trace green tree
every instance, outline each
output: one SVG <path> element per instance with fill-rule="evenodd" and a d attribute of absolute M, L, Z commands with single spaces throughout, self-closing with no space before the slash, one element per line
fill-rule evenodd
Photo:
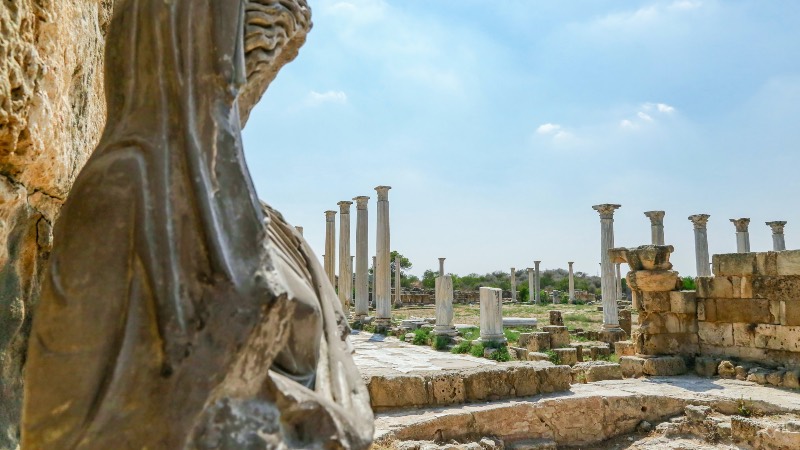
<path fill-rule="evenodd" d="M 683 290 L 696 290 L 697 288 L 696 283 L 694 278 L 689 276 L 685 276 L 687 277 L 682 277 Z"/>
<path fill-rule="evenodd" d="M 407 276 L 406 270 L 412 268 L 412 264 L 408 258 L 396 251 L 391 251 L 390 256 L 391 286 L 394 286 L 396 269 L 395 264 L 396 258 L 399 257 L 400 259 L 400 266 L 399 270 L 401 279 L 401 286 L 403 286 L 404 280 Z"/>
<path fill-rule="evenodd" d="M 438 275 L 438 272 L 433 270 L 428 269 L 423 273 L 422 284 L 423 288 L 428 289 L 435 289 L 435 279 Z"/>
<path fill-rule="evenodd" d="M 529 289 L 527 285 L 528 284 L 524 284 L 519 288 L 518 293 L 518 300 L 522 302 L 527 302 L 530 296 Z"/>

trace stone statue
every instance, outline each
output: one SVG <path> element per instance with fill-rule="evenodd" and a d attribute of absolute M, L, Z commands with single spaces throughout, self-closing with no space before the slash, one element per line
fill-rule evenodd
<path fill-rule="evenodd" d="M 310 13 L 303 0 L 117 0 L 106 46 L 107 125 L 99 145 L 77 179 L 54 229 L 54 245 L 29 341 L 22 425 L 22 449 L 196 449 L 367 448 L 373 432 L 368 394 L 351 357 L 347 325 L 336 295 L 305 239 L 276 212 L 258 201 L 242 154 L 240 122 L 283 64 L 292 59 L 310 27 Z"/>

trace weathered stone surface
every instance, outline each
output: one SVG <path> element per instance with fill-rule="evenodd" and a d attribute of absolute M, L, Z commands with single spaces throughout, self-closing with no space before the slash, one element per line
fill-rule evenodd
<path fill-rule="evenodd" d="M 651 334 L 640 333 L 635 341 L 637 354 L 649 355 L 672 354 L 692 354 L 697 353 L 699 340 L 698 334 L 694 333 L 666 333 L 649 335 Z"/>
<path fill-rule="evenodd" d="M 552 310 L 550 311 L 549 312 L 549 321 L 550 325 L 560 326 L 564 326 L 562 315 L 562 312 L 557 310 Z"/>
<path fill-rule="evenodd" d="M 669 270 L 641 270 L 629 272 L 627 276 L 628 283 L 631 288 L 645 293 L 650 292 L 664 292 L 676 290 L 681 286 L 679 277 L 677 272 Z"/>
<path fill-rule="evenodd" d="M 644 292 L 640 295 L 641 305 L 642 309 L 647 312 L 665 312 L 670 311 L 671 307 L 670 292 Z"/>
<path fill-rule="evenodd" d="M 800 389 L 800 369 L 791 369 L 786 372 L 783 379 L 783 387 L 794 389 Z"/>
<path fill-rule="evenodd" d="M 620 341 L 615 343 L 614 342 L 615 353 L 619 356 L 635 356 L 635 344 L 631 341 Z"/>
<path fill-rule="evenodd" d="M 777 267 L 777 275 L 785 276 L 800 275 L 800 250 L 789 250 L 785 251 L 777 252 L 777 259 L 776 263 Z"/>
<path fill-rule="evenodd" d="M 371 377 L 367 384 L 373 409 L 378 410 L 393 408 L 413 407 L 428 404 L 428 398 L 427 383 L 424 376 L 420 375 L 387 375 L 380 377 Z"/>
<path fill-rule="evenodd" d="M 644 375 L 644 367 L 645 359 L 640 357 L 630 356 L 624 356 L 620 358 L 620 364 L 622 372 L 624 377 L 629 378 L 636 378 L 640 377 Z"/>
<path fill-rule="evenodd" d="M 648 375 L 659 376 L 672 376 L 685 374 L 687 370 L 684 359 L 683 358 L 674 356 L 663 356 L 659 357 L 655 357 L 645 358 L 643 368 L 643 372 Z"/>
<path fill-rule="evenodd" d="M 756 253 L 733 253 L 731 254 L 717 254 L 712 256 L 712 262 L 713 274 L 716 276 L 750 276 L 758 274 L 757 269 L 758 267 Z"/>
<path fill-rule="evenodd" d="M 672 291 L 670 294 L 670 310 L 674 313 L 695 315 L 697 310 L 696 291 Z"/>
<path fill-rule="evenodd" d="M 603 361 L 593 361 L 591 362 L 582 362 L 575 364 L 572 368 L 573 381 L 584 382 L 591 382 L 618 379 L 623 379 L 623 372 L 620 364 Z"/>
<path fill-rule="evenodd" d="M 711 377 L 717 374 L 717 370 L 720 363 L 720 359 L 714 357 L 704 356 L 702 357 L 697 357 L 694 362 L 695 366 L 695 371 L 699 376 L 706 377 Z"/>
<path fill-rule="evenodd" d="M 717 322 L 700 322 L 698 325 L 698 331 L 699 341 L 701 345 L 723 346 L 731 346 L 734 342 L 733 326 L 731 323 Z"/>
<path fill-rule="evenodd" d="M 603 359 L 607 359 L 611 354 L 610 348 L 608 345 L 604 345 L 594 345 L 589 349 L 590 355 L 591 360 Z"/>
<path fill-rule="evenodd" d="M 542 330 L 550 335 L 550 348 L 553 349 L 568 347 L 570 342 L 570 338 L 568 329 L 563 326 L 555 326 L 551 325 L 542 327 Z"/>
<path fill-rule="evenodd" d="M 572 348 L 557 348 L 552 350 L 556 355 L 560 364 L 567 365 L 571 366 L 577 363 L 577 353 L 576 349 Z"/>
<path fill-rule="evenodd" d="M 779 323 L 779 317 L 775 308 L 771 309 L 770 300 L 764 299 L 714 299 L 715 321 L 733 323 L 737 322 L 742 323 Z M 710 321 L 708 318 L 711 299 L 705 300 L 705 307 L 706 321 Z"/>
<path fill-rule="evenodd" d="M 687 419 L 691 422 L 702 422 L 711 414 L 712 410 L 709 406 L 695 405 L 689 405 L 684 408 L 684 413 Z"/>
<path fill-rule="evenodd" d="M 718 366 L 717 371 L 720 377 L 723 378 L 731 379 L 736 377 L 736 372 L 734 364 L 730 361 L 725 360 L 720 362 Z"/>
<path fill-rule="evenodd" d="M 730 277 L 720 276 L 715 276 L 713 277 L 696 277 L 697 291 L 697 297 L 702 298 L 734 298 L 732 281 Z"/>
<path fill-rule="evenodd" d="M 529 333 L 527 340 L 527 347 L 529 351 L 534 352 L 543 352 L 551 349 L 551 337 L 550 333 L 544 332 L 535 332 L 533 333 Z"/>
<path fill-rule="evenodd" d="M 530 361 L 549 361 L 549 357 L 546 353 L 536 352 L 528 352 L 527 356 L 527 360 Z"/>

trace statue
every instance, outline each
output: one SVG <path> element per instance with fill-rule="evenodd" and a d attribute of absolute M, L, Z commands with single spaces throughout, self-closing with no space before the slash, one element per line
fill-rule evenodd
<path fill-rule="evenodd" d="M 293 58 L 310 26 L 310 13 L 303 0 L 117 0 L 106 47 L 106 88 L 108 120 L 99 145 L 77 179 L 54 230 L 54 246 L 29 340 L 22 425 L 22 449 L 189 449 L 368 448 L 373 433 L 368 394 L 350 355 L 347 325 L 336 295 L 305 239 L 276 212 L 259 202 L 243 157 L 240 134 L 241 120 L 281 67 Z"/>

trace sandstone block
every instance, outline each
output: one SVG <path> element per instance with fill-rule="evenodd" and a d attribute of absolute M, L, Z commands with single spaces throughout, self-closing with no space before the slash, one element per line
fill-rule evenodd
<path fill-rule="evenodd" d="M 779 321 L 781 325 L 794 326 L 800 326 L 800 301 L 779 301 Z"/>
<path fill-rule="evenodd" d="M 590 347 L 590 356 L 592 360 L 605 359 L 611 356 L 610 346 L 598 345 Z"/>
<path fill-rule="evenodd" d="M 777 370 L 769 372 L 766 376 L 766 380 L 768 384 L 775 386 L 781 386 L 783 383 L 784 376 L 786 372 L 785 370 Z"/>
<path fill-rule="evenodd" d="M 753 275 L 757 275 L 757 262 L 756 253 L 734 253 L 730 254 L 717 254 L 712 256 L 712 268 L 714 276 L 732 276 Z"/>
<path fill-rule="evenodd" d="M 696 277 L 697 291 L 697 296 L 700 298 L 729 298 L 733 297 L 733 288 L 731 280 L 729 277 L 721 276 L 717 276 L 713 277 Z"/>
<path fill-rule="evenodd" d="M 777 273 L 779 275 L 800 275 L 800 250 L 792 250 L 788 251 L 784 251 L 778 252 L 776 257 Z"/>
<path fill-rule="evenodd" d="M 550 333 L 544 332 L 535 332 L 530 334 L 530 339 L 528 343 L 527 348 L 530 352 L 544 352 L 550 349 Z"/>
<path fill-rule="evenodd" d="M 800 369 L 793 369 L 787 371 L 784 376 L 783 381 L 783 387 L 794 389 L 800 389 Z"/>
<path fill-rule="evenodd" d="M 773 300 L 792 302 L 800 302 L 800 296 L 797 295 L 800 293 L 800 276 L 795 275 L 791 276 L 758 276 L 752 278 L 752 298 L 765 298 Z"/>
<path fill-rule="evenodd" d="M 671 307 L 670 298 L 670 292 L 643 292 L 641 295 L 641 306 L 643 311 L 648 312 L 665 312 L 670 311 Z"/>
<path fill-rule="evenodd" d="M 527 356 L 527 360 L 530 361 L 549 361 L 549 357 L 546 353 L 536 352 L 529 352 Z"/>
<path fill-rule="evenodd" d="M 623 372 L 620 364 L 602 361 L 594 361 L 590 362 L 584 362 L 576 364 L 572 370 L 573 378 L 582 378 L 586 382 L 591 382 L 607 380 L 618 380 L 623 379 Z"/>
<path fill-rule="evenodd" d="M 511 396 L 512 385 L 509 381 L 509 372 L 504 368 L 499 367 L 494 369 L 476 368 L 464 371 L 463 376 L 463 380 L 466 398 L 472 401 L 494 400 Z"/>
<path fill-rule="evenodd" d="M 720 322 L 700 322 L 698 325 L 698 335 L 700 344 L 718 346 L 732 346 L 734 343 L 733 324 Z"/>
<path fill-rule="evenodd" d="M 733 415 L 735 416 L 731 416 L 731 436 L 734 442 L 744 442 L 753 443 L 760 428 L 759 424 L 754 420 L 746 417 Z"/>
<path fill-rule="evenodd" d="M 670 310 L 674 313 L 695 315 L 697 310 L 696 291 L 672 291 L 670 294 Z"/>
<path fill-rule="evenodd" d="M 716 305 L 716 299 L 698 299 L 698 309 L 697 314 L 698 320 L 712 322 L 717 322 Z"/>
<path fill-rule="evenodd" d="M 688 421 L 696 423 L 698 422 L 702 422 L 712 413 L 712 408 L 708 406 L 692 405 L 687 405 L 684 409 L 684 413 Z"/>
<path fill-rule="evenodd" d="M 552 366 L 543 368 L 537 371 L 538 382 L 540 393 L 546 393 L 559 392 L 567 390 L 570 388 L 571 380 L 571 371 L 570 367 L 563 365 L 558 366 Z"/>
<path fill-rule="evenodd" d="M 583 359 L 583 347 L 584 347 L 583 343 L 570 343 L 570 347 L 574 348 L 576 350 L 577 356 L 577 361 L 582 363 Z"/>
<path fill-rule="evenodd" d="M 734 345 L 740 347 L 754 347 L 755 343 L 755 334 L 756 324 L 746 323 L 734 323 L 732 325 Z"/>
<path fill-rule="evenodd" d="M 429 381 L 429 389 L 428 397 L 431 404 L 443 405 L 463 403 L 466 401 L 466 392 L 463 379 L 458 373 L 445 373 L 445 374 L 434 376 Z"/>
<path fill-rule="evenodd" d="M 645 359 L 640 357 L 630 356 L 621 356 L 620 359 L 620 364 L 622 372 L 624 377 L 631 378 L 637 378 L 643 376 L 644 372 L 644 367 Z"/>
<path fill-rule="evenodd" d="M 560 364 L 565 365 L 571 366 L 577 363 L 577 353 L 576 349 L 572 348 L 556 348 L 552 350 L 557 356 Z"/>
<path fill-rule="evenodd" d="M 719 358 L 708 356 L 704 356 L 702 357 L 697 357 L 694 362 L 695 366 L 695 371 L 699 376 L 706 377 L 712 377 L 717 374 L 717 370 L 720 362 Z"/>
<path fill-rule="evenodd" d="M 760 252 L 756 254 L 757 271 L 760 275 L 773 276 L 778 275 L 777 270 L 777 252 L 769 251 L 771 252 Z"/>
<path fill-rule="evenodd" d="M 663 313 L 665 326 L 667 333 L 698 333 L 698 324 L 695 313 L 689 314 Z"/>
<path fill-rule="evenodd" d="M 635 356 L 635 347 L 633 341 L 622 341 L 614 343 L 615 353 L 619 356 Z"/>
<path fill-rule="evenodd" d="M 563 326 L 556 326 L 552 325 L 542 327 L 542 331 L 549 333 L 550 337 L 550 348 L 555 349 L 567 347 L 569 346 L 570 340 L 569 332 L 567 328 Z"/>
<path fill-rule="evenodd" d="M 377 376 L 371 377 L 367 385 L 372 405 L 374 409 L 381 409 L 407 407 L 420 406 L 428 403 L 427 383 L 423 376 L 395 375 L 387 375 L 385 376 Z"/>
<path fill-rule="evenodd" d="M 758 324 L 755 329 L 755 333 L 754 346 L 758 348 L 764 348 L 772 350 L 781 350 L 793 352 L 800 352 L 800 327 L 785 326 L 766 324 Z"/>
<path fill-rule="evenodd" d="M 697 353 L 698 349 L 699 338 L 697 333 L 691 333 L 659 334 L 651 335 L 642 333 L 637 343 L 637 353 L 648 355 L 671 354 L 692 354 Z"/>
<path fill-rule="evenodd" d="M 543 370 L 542 366 L 536 365 L 519 365 L 509 372 L 509 380 L 514 390 L 514 394 L 518 397 L 535 395 L 539 393 L 539 378 L 537 374 L 537 371 Z"/>
<path fill-rule="evenodd" d="M 770 309 L 770 301 L 766 299 L 715 299 L 716 313 L 716 321 L 734 323 L 734 322 L 753 323 L 777 323 L 778 319 Z M 708 315 L 708 309 L 706 309 L 706 315 Z"/>
<path fill-rule="evenodd" d="M 655 357 L 645 358 L 643 368 L 643 372 L 648 375 L 657 376 L 673 376 L 685 374 L 687 370 L 685 362 L 682 357 L 672 356 L 661 356 L 659 357 Z"/>
<path fill-rule="evenodd" d="M 639 313 L 639 332 L 643 333 L 654 334 L 666 333 L 667 331 L 665 316 L 666 313 L 660 312 L 643 312 L 645 311 Z"/>
<path fill-rule="evenodd" d="M 550 325 L 561 326 L 565 325 L 563 323 L 562 312 L 557 310 L 553 310 L 549 311 L 549 321 Z"/>
<path fill-rule="evenodd" d="M 642 270 L 638 271 L 629 272 L 627 279 L 632 289 L 638 290 L 644 293 L 653 292 L 666 292 L 678 289 L 680 280 L 677 272 L 669 270 Z"/>

